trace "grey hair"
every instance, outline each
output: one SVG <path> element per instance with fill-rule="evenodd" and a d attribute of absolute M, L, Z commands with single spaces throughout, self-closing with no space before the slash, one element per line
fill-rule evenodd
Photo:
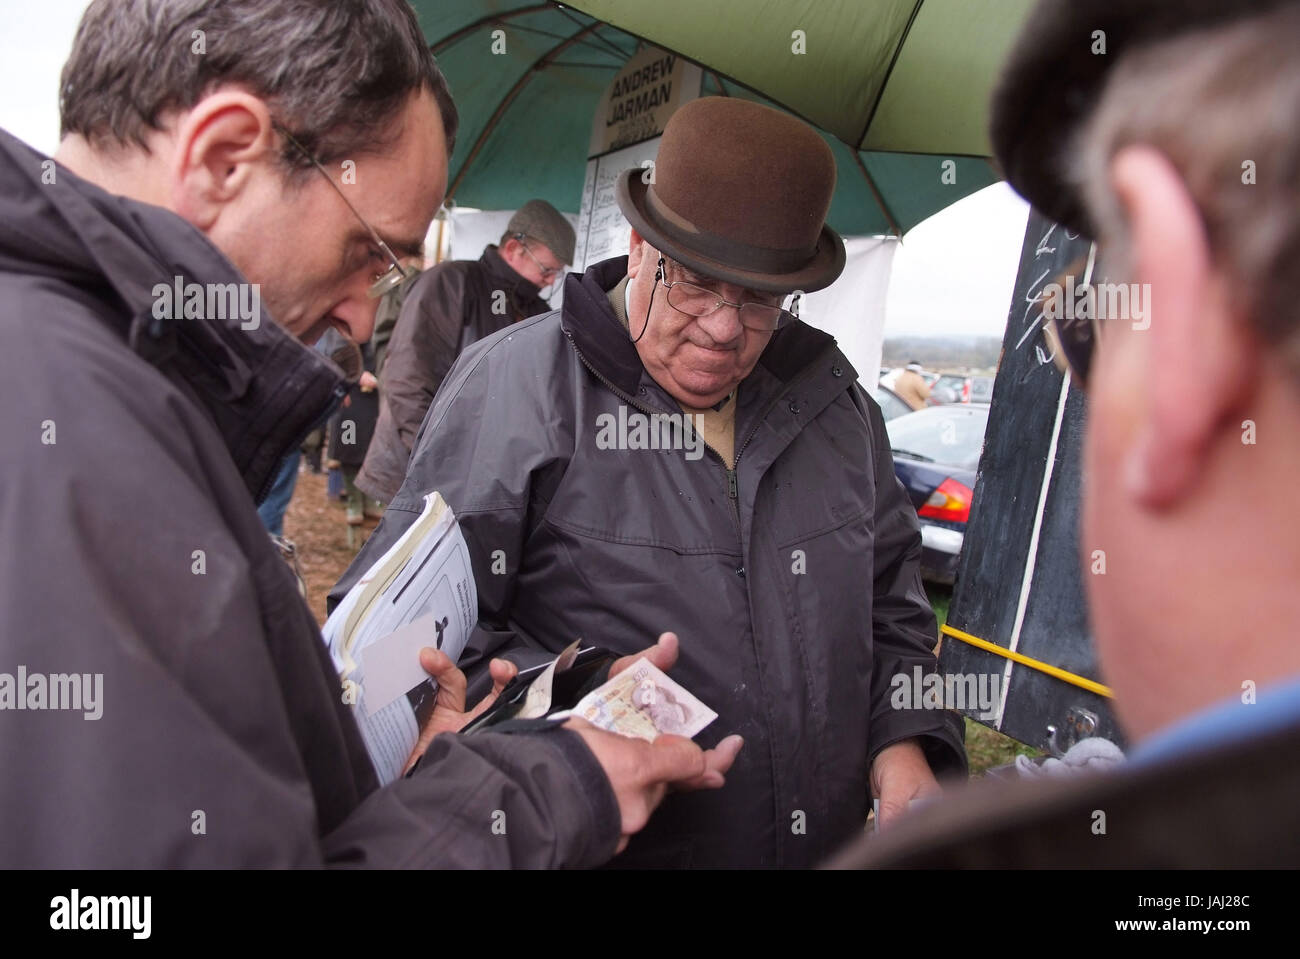
<path fill-rule="evenodd" d="M 1177 168 L 1198 208 L 1214 264 L 1222 272 L 1231 295 L 1263 341 L 1280 350 L 1291 370 L 1300 376 L 1300 128 L 1300 57 L 1295 57 L 1295 40 L 1300 34 L 1300 7 L 1292 5 L 1233 25 L 1196 32 L 1129 52 L 1115 67 L 1096 109 L 1078 135 L 1071 176 L 1081 189 L 1108 265 L 1131 273 L 1129 228 L 1121 205 L 1110 184 L 1110 160 L 1125 145 L 1147 144 L 1157 149 Z M 1248 160 L 1256 182 L 1245 181 Z"/>
<path fill-rule="evenodd" d="M 95 0 L 84 14 L 62 74 L 60 90 L 61 134 L 79 133 L 97 147 L 135 145 L 146 149 L 148 131 L 159 129 L 165 112 L 190 108 L 219 84 L 239 84 L 267 102 L 279 122 L 323 164 L 382 151 L 402 134 L 396 120 L 412 94 L 427 88 L 439 106 L 449 153 L 453 146 L 459 118 L 446 82 L 429 49 L 410 4 L 402 0 Z M 310 162 L 286 143 L 281 157 L 290 170 L 303 170 Z"/>

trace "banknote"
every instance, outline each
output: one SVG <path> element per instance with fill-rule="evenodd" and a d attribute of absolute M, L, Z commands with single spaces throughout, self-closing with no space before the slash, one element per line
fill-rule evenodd
<path fill-rule="evenodd" d="M 587 695 L 569 712 L 600 728 L 626 736 L 650 740 L 661 734 L 672 734 L 692 738 L 717 718 L 717 714 L 646 659 L 642 658 Z"/>
<path fill-rule="evenodd" d="M 555 674 L 568 670 L 577 656 L 580 640 L 575 640 L 558 656 L 528 688 L 523 706 L 516 717 L 522 719 L 530 719 L 545 716 L 550 710 L 552 699 L 552 690 Z"/>

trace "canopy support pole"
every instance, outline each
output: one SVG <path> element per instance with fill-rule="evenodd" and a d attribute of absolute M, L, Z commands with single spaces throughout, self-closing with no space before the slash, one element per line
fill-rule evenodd
<path fill-rule="evenodd" d="M 901 239 L 903 233 L 866 167 L 857 149 L 851 149 L 852 155 L 866 182 L 876 202 L 883 213 L 891 229 L 892 233 Z"/>
<path fill-rule="evenodd" d="M 435 57 L 445 49 L 464 37 L 477 31 L 486 25 L 493 23 L 503 23 L 509 19 L 545 10 L 552 7 L 551 3 L 547 2 L 506 12 L 491 14 L 483 17 L 443 38 L 430 46 L 430 51 Z"/>

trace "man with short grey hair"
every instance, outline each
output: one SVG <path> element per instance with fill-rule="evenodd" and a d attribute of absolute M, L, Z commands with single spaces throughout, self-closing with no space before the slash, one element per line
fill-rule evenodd
<path fill-rule="evenodd" d="M 541 292 L 555 284 L 574 257 L 575 231 L 564 215 L 542 199 L 530 199 L 513 214 L 498 244 L 489 244 L 478 260 L 453 260 L 435 264 L 409 283 L 380 374 L 380 412 L 374 435 L 355 484 L 383 504 L 392 500 L 402 483 L 414 441 L 430 405 L 458 356 L 470 345 L 509 325 L 551 309 Z"/>
<path fill-rule="evenodd" d="M 1142 317 L 1110 305 L 1056 319 L 1053 346 L 1088 399 L 1079 547 L 1086 559 L 1104 553 L 1104 574 L 1084 576 L 1100 666 L 1133 749 L 1117 772 L 972 790 L 921 812 L 896 830 L 846 851 L 837 865 L 887 867 L 1296 867 L 1300 861 L 1300 651 L 1293 632 L 1295 584 L 1300 577 L 1300 518 L 1283 504 L 1300 471 L 1300 133 L 1300 4 L 1293 0 L 1099 0 L 1039 2 L 1012 51 L 993 104 L 992 142 L 1011 183 L 1048 217 L 1098 242 L 1091 281 L 1083 260 L 1066 272 L 1077 289 L 1124 285 L 1144 301 Z M 1104 56 L 1091 49 L 1099 34 L 1107 38 Z"/>
<path fill-rule="evenodd" d="M 306 346 L 331 326 L 358 342 L 370 337 L 376 299 L 403 276 L 397 257 L 416 253 L 444 194 L 457 113 L 410 6 L 401 0 L 96 0 L 84 16 L 62 79 L 63 141 L 50 159 L 0 131 L 0 377 L 10 401 L 1 421 L 0 560 L 0 866 L 13 867 L 308 866 L 584 866 L 607 860 L 644 824 L 670 784 L 717 787 L 731 757 L 670 736 L 653 744 L 625 739 L 573 720 L 533 735 L 437 736 L 410 775 L 381 787 L 317 625 L 253 510 L 286 453 L 337 404 L 346 386 L 338 368 Z M 463 678 L 443 656 L 430 670 L 441 682 L 431 733 L 460 727 L 465 718 Z M 647 655 L 667 667 L 675 650 L 663 643 Z M 80 694 L 67 703 L 68 674 L 81 675 Z M 492 827 L 509 819 L 508 841 Z"/>

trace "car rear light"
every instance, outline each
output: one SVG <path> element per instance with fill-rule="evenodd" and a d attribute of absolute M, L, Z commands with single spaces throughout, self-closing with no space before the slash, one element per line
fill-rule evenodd
<path fill-rule="evenodd" d="M 969 404 L 971 399 L 971 380 L 967 377 L 963 382 L 961 397 L 961 402 L 965 404 Z"/>
<path fill-rule="evenodd" d="M 929 497 L 918 512 L 918 516 L 929 518 L 963 523 L 968 521 L 973 492 L 970 488 L 950 477 L 942 482 Z"/>

